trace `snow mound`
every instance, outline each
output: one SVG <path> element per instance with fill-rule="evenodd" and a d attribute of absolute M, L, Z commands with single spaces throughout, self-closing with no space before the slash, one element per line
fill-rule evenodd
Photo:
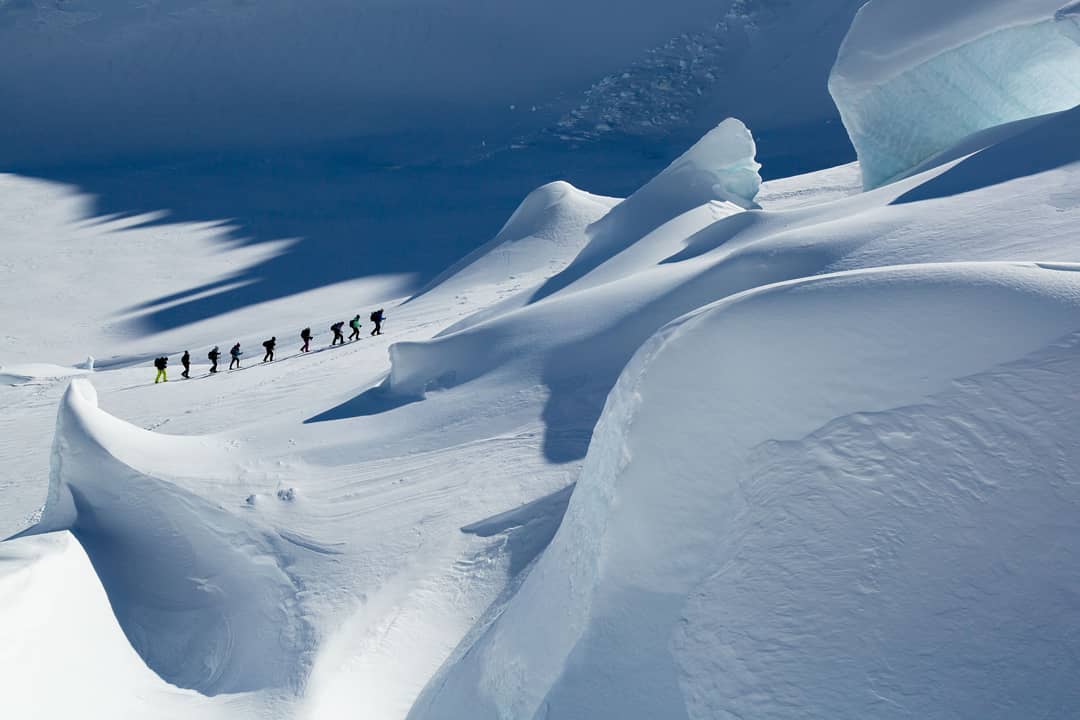
<path fill-rule="evenodd" d="M 98 409 L 96 392 L 90 382 L 76 378 L 66 392 L 59 411 L 53 449 L 48 496 L 40 523 L 23 535 L 70 530 L 84 548 L 99 577 L 125 635 L 148 666 L 169 683 L 210 695 L 275 687 L 297 687 L 306 669 L 308 630 L 296 611 L 298 589 L 275 554 L 273 537 L 221 507 L 168 480 L 226 463 L 224 451 L 214 440 L 195 437 L 169 437 L 136 428 Z"/>
<path fill-rule="evenodd" d="M 1080 3 L 1062 7 L 1062 0 L 966 0 L 944 3 L 931 0 L 871 0 L 859 11 L 841 47 L 829 80 L 829 88 L 860 159 L 865 188 L 873 188 L 893 179 L 977 131 L 1029 117 L 1062 111 L 1080 103 Z"/>
<path fill-rule="evenodd" d="M 748 128 L 738 119 L 728 118 L 711 130 L 660 173 L 588 229 L 589 242 L 569 266 L 541 289 L 537 297 L 545 297 L 575 282 L 608 260 L 632 246 L 640 239 L 681 215 L 709 203 L 729 204 L 736 209 L 757 208 L 754 200 L 761 186 L 760 164 L 756 162 L 756 144 Z"/>
<path fill-rule="evenodd" d="M 490 290 L 496 293 L 515 292 L 540 282 L 564 269 L 580 251 L 587 241 L 586 228 L 619 203 L 619 199 L 595 195 L 581 190 L 564 181 L 556 181 L 539 187 L 527 196 L 492 240 L 471 253 L 432 281 L 417 297 L 436 290 L 445 297 L 460 293 L 475 294 Z"/>
<path fill-rule="evenodd" d="M 93 369 L 92 364 L 88 367 L 84 368 L 60 366 L 48 363 L 24 363 L 0 366 L 0 384 L 9 384 L 13 385 L 61 379 L 84 374 Z"/>
<path fill-rule="evenodd" d="M 755 289 L 705 308 L 665 328 L 637 352 L 609 397 L 561 528 L 547 551 L 499 616 L 430 686 L 409 717 L 832 718 L 1003 718 L 1065 712 L 1079 706 L 1075 602 L 1080 586 L 1073 559 L 1080 550 L 1080 489 L 1070 473 L 1080 455 L 1072 428 L 1080 418 L 1076 319 L 1080 304 L 1080 267 L 981 263 L 908 266 L 836 274 Z"/>

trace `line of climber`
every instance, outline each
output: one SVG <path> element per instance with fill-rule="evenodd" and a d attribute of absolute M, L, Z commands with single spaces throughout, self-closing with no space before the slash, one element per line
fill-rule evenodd
<path fill-rule="evenodd" d="M 160 356 L 153 361 L 157 372 L 154 383 L 167 382 L 168 356 Z M 381 308 L 372 312 L 369 317 L 373 325 L 370 336 L 382 335 L 382 324 L 385 318 L 384 310 Z M 241 358 L 243 354 L 241 344 L 238 340 L 229 351 L 230 359 L 229 370 L 241 369 Z M 330 326 L 333 336 L 331 347 L 346 344 L 346 339 L 343 333 L 344 321 L 337 321 Z M 273 362 L 277 342 L 276 335 L 262 343 L 265 350 L 262 362 Z M 351 329 L 348 339 L 349 343 L 360 339 L 361 322 L 359 313 L 347 323 Z M 300 349 L 301 354 L 310 352 L 310 343 L 314 337 L 309 326 L 300 332 L 300 337 L 303 343 Z M 208 353 L 207 357 L 211 363 L 209 374 L 218 373 L 218 361 L 221 356 L 218 346 L 214 346 Z M 186 379 L 190 379 L 190 367 L 191 363 L 190 352 L 185 350 L 180 360 L 183 369 L 181 376 Z"/>

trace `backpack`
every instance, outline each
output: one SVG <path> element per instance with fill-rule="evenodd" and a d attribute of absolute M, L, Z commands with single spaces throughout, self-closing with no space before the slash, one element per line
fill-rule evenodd
<path fill-rule="evenodd" d="M 300 335 L 302 339 L 307 339 L 311 337 L 311 332 L 310 328 L 306 328 L 301 331 Z"/>
<path fill-rule="evenodd" d="M 337 322 L 331 326 L 331 330 L 332 330 L 336 333 L 340 333 L 341 329 L 344 324 L 344 322 Z"/>
<path fill-rule="evenodd" d="M 275 343 L 271 340 L 267 340 L 262 343 L 263 346 L 268 349 L 272 347 Z"/>
<path fill-rule="evenodd" d="M 369 317 L 371 322 L 378 322 L 381 317 L 380 311 L 373 311 Z"/>
<path fill-rule="evenodd" d="M 218 351 L 216 347 L 208 353 L 207 358 L 212 361 L 216 361 L 218 355 Z"/>

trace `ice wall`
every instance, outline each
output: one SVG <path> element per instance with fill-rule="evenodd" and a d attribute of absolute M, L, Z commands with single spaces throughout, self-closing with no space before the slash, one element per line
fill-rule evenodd
<path fill-rule="evenodd" d="M 1063 110 L 1080 103 L 1080 3 L 1062 7 L 1062 0 L 954 0 L 870 0 L 857 15 L 841 47 L 828 84 L 860 160 L 867 189 L 888 182 L 977 131 L 1016 120 Z"/>

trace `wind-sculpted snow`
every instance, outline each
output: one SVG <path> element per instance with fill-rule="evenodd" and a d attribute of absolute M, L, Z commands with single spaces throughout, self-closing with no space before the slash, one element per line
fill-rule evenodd
<path fill-rule="evenodd" d="M 588 228 L 589 242 L 566 269 L 554 277 L 539 290 L 536 297 L 542 298 L 578 280 L 668 221 L 710 202 L 725 203 L 744 209 L 758 207 L 753 201 L 761 187 L 760 164 L 756 162 L 756 144 L 748 128 L 738 119 L 728 118 L 714 128 L 646 184 Z"/>
<path fill-rule="evenodd" d="M 859 157 L 866 188 L 875 187 L 893 179 L 977 131 L 1029 117 L 1064 110 L 1080 103 L 1080 4 L 1063 5 L 1063 0 L 968 0 L 949 2 L 898 0 L 872 0 L 860 10 L 841 48 L 828 84 Z"/>
<path fill-rule="evenodd" d="M 413 718 L 806 718 L 998 718 L 1074 712 L 1080 696 L 1071 678 L 1080 670 L 1073 620 L 1080 579 L 1072 565 L 1080 546 L 1080 491 L 1070 472 L 1080 457 L 1072 428 L 1080 421 L 1076 318 L 1080 312 L 1080 265 L 946 264 L 843 273 L 753 290 L 701 310 L 665 328 L 637 353 L 608 399 L 561 529 L 520 590 L 477 642 L 428 689 Z"/>
<path fill-rule="evenodd" d="M 25 535 L 70 529 L 87 552 L 125 635 L 148 666 L 169 683 L 210 695 L 269 688 L 297 688 L 306 670 L 312 639 L 296 608 L 298 588 L 281 565 L 271 536 L 225 509 L 167 480 L 224 461 L 224 452 L 210 439 L 162 436 L 131 426 L 99 409 L 94 388 L 88 381 L 75 379 L 70 385 L 60 409 L 54 443 L 48 498 L 40 523 Z"/>
<path fill-rule="evenodd" d="M 418 398 L 429 390 L 452 388 L 485 378 L 486 389 L 504 398 L 508 387 L 542 385 L 548 393 L 545 410 L 549 458 L 564 460 L 581 456 L 583 444 L 559 445 L 563 431 L 588 434 L 613 383 L 628 360 L 647 338 L 669 321 L 717 299 L 761 285 L 842 270 L 921 262 L 1010 259 L 1028 257 L 1079 261 L 1072 228 L 1080 198 L 1073 181 L 1080 162 L 1080 147 L 1070 141 L 1080 127 L 1080 111 L 1070 111 L 1015 128 L 958 164 L 946 164 L 876 191 L 786 213 L 743 211 L 728 203 L 707 202 L 676 216 L 682 205 L 652 202 L 656 186 L 677 195 L 677 175 L 647 185 L 589 228 L 593 236 L 576 260 L 522 304 L 521 297 L 457 324 L 432 340 L 392 344 L 389 391 L 405 398 Z M 644 213 L 631 203 L 667 212 Z M 926 200 L 936 204 L 934 213 L 926 213 Z M 439 287 L 429 293 L 429 302 L 439 297 Z M 596 245 L 598 239 L 610 241 L 603 249 Z"/>
<path fill-rule="evenodd" d="M 587 241 L 586 229 L 622 200 L 589 194 L 561 180 L 544 185 L 530 193 L 521 203 L 494 238 L 436 277 L 417 297 L 436 286 L 444 295 L 453 292 L 473 292 L 519 279 L 537 282 L 561 271 L 572 261 Z M 521 285 L 514 282 L 513 290 L 521 290 Z"/>

